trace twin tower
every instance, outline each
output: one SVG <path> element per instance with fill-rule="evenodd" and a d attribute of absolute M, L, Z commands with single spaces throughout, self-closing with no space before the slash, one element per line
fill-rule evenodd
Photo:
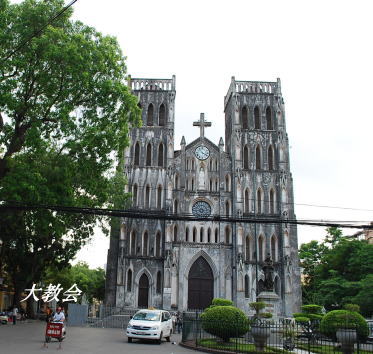
<path fill-rule="evenodd" d="M 293 186 L 289 163 L 289 146 L 285 123 L 285 113 L 280 80 L 273 82 L 237 81 L 233 76 L 224 100 L 225 124 L 225 137 L 216 144 L 207 138 L 210 125 L 202 113 L 198 120 L 193 119 L 189 122 L 200 129 L 200 137 L 187 144 L 183 136 L 179 151 L 174 148 L 175 107 L 175 76 L 170 79 L 129 79 L 128 84 L 142 109 L 142 127 L 130 129 L 130 144 L 124 153 L 124 169 L 128 182 L 126 189 L 132 194 L 131 209 L 179 215 L 181 220 L 161 220 L 125 218 L 112 228 L 107 267 L 106 303 L 120 307 L 141 308 L 150 306 L 183 311 L 207 308 L 214 297 L 232 299 L 235 305 L 248 312 L 250 302 L 256 301 L 265 288 L 264 260 L 269 257 L 273 262 L 273 292 L 279 299 L 273 309 L 274 315 L 285 316 L 297 311 L 301 303 L 300 280 L 296 226 L 286 221 L 294 219 Z M 214 215 L 224 216 L 218 221 L 203 218 Z M 195 222 L 182 217 L 193 215 Z"/>

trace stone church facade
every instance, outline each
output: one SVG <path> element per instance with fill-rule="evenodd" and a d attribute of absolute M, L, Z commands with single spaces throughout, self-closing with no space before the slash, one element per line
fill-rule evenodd
<path fill-rule="evenodd" d="M 118 226 L 112 227 L 107 266 L 106 303 L 120 307 L 151 307 L 183 310 L 204 308 L 216 297 L 231 299 L 239 307 L 248 312 L 248 304 L 256 300 L 263 287 L 264 275 L 263 270 L 264 260 L 269 254 L 274 264 L 274 290 L 280 300 L 274 311 L 279 316 L 287 316 L 299 310 L 301 299 L 296 225 L 286 222 L 294 219 L 293 185 L 289 161 L 289 146 L 285 123 L 285 113 L 280 81 L 270 82 L 236 81 L 233 76 L 224 100 L 225 122 L 225 137 L 216 144 L 207 138 L 208 129 L 211 125 L 202 114 L 193 124 L 200 130 L 200 137 L 187 144 L 183 136 L 180 150 L 174 150 L 175 102 L 175 76 L 170 79 L 129 79 L 129 86 L 138 98 L 142 111 L 143 127 L 130 129 L 130 145 L 124 152 L 124 170 L 128 180 L 127 191 L 132 194 L 132 209 L 143 212 L 171 214 L 181 219 L 143 219 L 123 218 Z M 213 215 L 220 215 L 220 220 L 213 220 Z M 195 219 L 189 221 L 188 214 Z"/>

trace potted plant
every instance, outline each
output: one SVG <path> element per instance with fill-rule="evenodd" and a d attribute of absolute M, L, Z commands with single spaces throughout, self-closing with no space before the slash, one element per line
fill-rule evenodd
<path fill-rule="evenodd" d="M 263 352 L 267 341 L 270 335 L 270 327 L 269 323 L 265 319 L 272 318 L 272 314 L 267 312 L 261 313 L 260 311 L 266 307 L 266 304 L 263 302 L 254 302 L 249 304 L 250 308 L 254 310 L 256 314 L 254 316 L 251 320 L 251 333 L 253 337 L 255 346 L 258 352 Z"/>

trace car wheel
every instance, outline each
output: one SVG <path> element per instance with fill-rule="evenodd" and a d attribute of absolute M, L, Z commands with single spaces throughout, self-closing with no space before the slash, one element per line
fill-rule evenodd
<path fill-rule="evenodd" d="M 128 337 L 128 343 L 132 343 L 132 338 L 130 337 Z"/>
<path fill-rule="evenodd" d="M 161 331 L 160 336 L 160 338 L 158 340 L 158 344 L 161 344 L 162 338 L 163 333 Z"/>
<path fill-rule="evenodd" d="M 168 337 L 166 337 L 167 342 L 170 342 L 171 341 L 171 337 L 172 331 L 171 329 Z"/>

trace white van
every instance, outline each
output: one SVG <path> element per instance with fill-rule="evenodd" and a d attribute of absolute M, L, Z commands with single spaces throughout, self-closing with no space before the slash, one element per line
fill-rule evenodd
<path fill-rule="evenodd" d="M 172 321 L 170 313 L 168 311 L 160 310 L 139 310 L 133 317 L 129 322 L 127 328 L 126 332 L 128 339 L 128 343 L 132 342 L 132 339 L 142 339 L 157 340 L 160 345 L 162 338 L 166 338 L 168 342 L 171 340 L 172 328 Z"/>

